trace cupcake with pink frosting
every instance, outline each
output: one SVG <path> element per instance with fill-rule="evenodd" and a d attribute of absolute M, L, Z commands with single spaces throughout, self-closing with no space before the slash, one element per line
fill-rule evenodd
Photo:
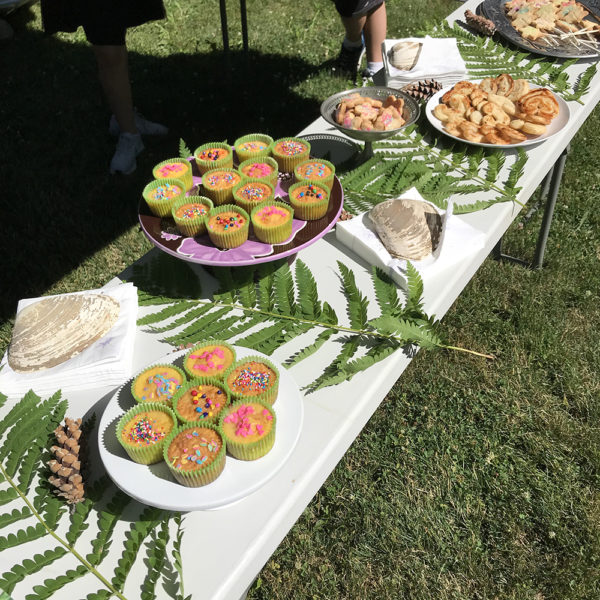
<path fill-rule="evenodd" d="M 236 360 L 236 356 L 235 349 L 224 341 L 216 340 L 201 342 L 195 346 L 185 355 L 183 363 L 184 370 L 191 378 L 206 377 L 215 377 L 222 380 L 225 373 L 228 369 Z"/>

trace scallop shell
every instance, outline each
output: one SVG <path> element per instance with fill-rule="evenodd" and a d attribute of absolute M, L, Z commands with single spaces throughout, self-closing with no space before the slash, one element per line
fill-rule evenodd
<path fill-rule="evenodd" d="M 420 200 L 404 199 L 392 199 L 379 204 L 369 211 L 368 215 L 378 235 L 386 249 L 392 257 L 413 260 L 420 260 L 432 254 L 439 242 L 442 225 L 442 220 L 440 215 L 433 206 Z"/>
<path fill-rule="evenodd" d="M 390 49 L 388 55 L 390 63 L 397 69 L 407 71 L 412 69 L 417 63 L 422 47 L 422 43 L 405 41 L 396 44 Z"/>
<path fill-rule="evenodd" d="M 56 296 L 41 300 L 26 307 L 17 314 L 11 342 L 8 351 L 8 363 L 15 372 L 29 372 L 43 370 L 60 364 L 80 353 L 106 334 L 117 321 L 120 309 L 120 303 L 108 295 L 98 294 Z"/>

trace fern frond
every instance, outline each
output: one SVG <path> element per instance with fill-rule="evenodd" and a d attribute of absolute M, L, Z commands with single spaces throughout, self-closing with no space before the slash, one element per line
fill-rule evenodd
<path fill-rule="evenodd" d="M 364 329 L 367 322 L 367 312 L 368 300 L 359 290 L 356 284 L 353 272 L 345 265 L 338 261 L 338 266 L 340 271 L 345 295 L 347 299 L 347 313 L 350 320 L 351 327 L 355 329 Z"/>
<path fill-rule="evenodd" d="M 187 146 L 183 139 L 180 138 L 179 143 L 179 157 L 187 160 L 191 155 L 192 157 L 192 152 Z"/>

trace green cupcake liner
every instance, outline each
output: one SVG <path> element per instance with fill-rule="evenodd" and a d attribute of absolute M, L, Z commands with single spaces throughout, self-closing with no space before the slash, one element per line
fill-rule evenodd
<path fill-rule="evenodd" d="M 152 213 L 157 216 L 162 217 L 171 216 L 171 208 L 174 202 L 181 197 L 185 197 L 185 184 L 179 179 L 166 178 L 164 179 L 154 180 L 146 185 L 142 193 L 142 194 Z M 150 196 L 150 193 L 158 188 L 166 185 L 177 186 L 181 191 L 181 192 L 171 197 L 154 199 Z"/>
<path fill-rule="evenodd" d="M 238 360 L 229 367 L 224 376 L 224 380 L 230 390 L 232 401 L 244 400 L 248 401 L 253 400 L 259 400 L 270 405 L 274 404 L 277 398 L 280 376 L 279 371 L 271 361 L 261 356 L 251 355 Z M 230 374 L 238 367 L 249 362 L 256 362 L 265 364 L 275 372 L 276 376 L 275 383 L 269 389 L 254 395 L 236 393 L 235 389 L 229 383 L 228 379 Z"/>
<path fill-rule="evenodd" d="M 208 376 L 215 378 L 222 382 L 224 381 L 224 375 L 227 369 L 223 370 L 220 375 L 203 375 L 202 370 L 193 370 L 187 367 L 187 360 L 191 355 L 208 346 L 224 346 L 232 352 L 233 356 L 233 360 L 232 365 L 236 360 L 236 352 L 234 347 L 228 343 L 222 340 L 205 340 L 193 346 L 185 355 L 183 361 L 183 367 L 185 371 L 191 379 L 197 379 L 201 377 Z"/>
<path fill-rule="evenodd" d="M 193 426 L 185 425 L 173 430 L 170 435 L 166 438 L 163 449 L 163 457 L 171 473 L 176 481 L 181 484 L 188 487 L 199 487 L 210 484 L 219 477 L 225 467 L 226 455 L 226 445 L 225 438 L 221 430 L 217 425 L 211 424 L 202 424 Z M 210 429 L 218 433 L 222 441 L 221 446 L 214 460 L 207 467 L 202 466 L 192 471 L 184 471 L 175 467 L 168 459 L 168 449 L 173 440 L 178 434 L 186 431 L 190 431 L 199 427 Z"/>
<path fill-rule="evenodd" d="M 304 161 L 296 166 L 294 170 L 295 181 L 300 182 L 313 181 L 318 182 L 322 185 L 327 186 L 331 191 L 335 175 L 335 166 L 329 161 L 322 159 L 310 159 Z M 310 163 L 322 163 L 331 169 L 331 174 L 327 177 L 303 177 L 298 172 L 304 165 Z"/>
<path fill-rule="evenodd" d="M 269 183 L 275 189 L 277 183 L 279 171 L 279 166 L 277 162 L 274 158 L 269 156 L 256 159 L 251 159 L 241 162 L 238 168 L 244 182 L 252 181 L 265 182 Z M 251 174 L 244 173 L 244 169 L 254 164 L 264 164 L 262 163 L 269 165 L 273 170 L 269 175 Z"/>
<path fill-rule="evenodd" d="M 145 400 L 135 393 L 135 384 L 139 377 L 146 372 L 156 368 L 167 367 L 174 370 L 179 373 L 182 379 L 181 385 L 185 385 L 187 379 L 183 370 L 173 364 L 159 363 L 145 368 L 135 376 L 131 384 L 131 393 L 135 401 L 145 405 L 149 402 L 153 402 L 162 403 L 155 400 Z M 165 401 L 165 405 L 171 406 L 172 396 L 169 400 Z"/>
<path fill-rule="evenodd" d="M 132 460 L 137 463 L 147 465 L 159 462 L 163 459 L 163 448 L 165 440 L 169 437 L 170 432 L 161 440 L 155 443 L 145 446 L 140 446 L 129 444 L 123 440 L 122 433 L 124 428 L 136 415 L 153 410 L 163 412 L 170 416 L 173 422 L 172 429 L 176 428 L 177 424 L 177 419 L 175 413 L 164 404 L 151 402 L 147 402 L 142 405 L 135 406 L 124 414 L 117 425 L 116 432 L 117 439 Z"/>
<path fill-rule="evenodd" d="M 277 420 L 275 412 L 272 406 L 265 402 L 254 399 L 248 399 L 245 401 L 239 401 L 232 404 L 219 420 L 219 425 L 223 433 L 229 454 L 238 459 L 247 461 L 259 459 L 268 453 L 274 445 L 276 432 L 276 424 Z M 252 442 L 241 443 L 230 437 L 225 434 L 224 425 L 225 418 L 230 414 L 238 410 L 242 406 L 250 403 L 256 403 L 264 409 L 268 410 L 273 417 L 271 429 L 266 435 Z"/>
<path fill-rule="evenodd" d="M 271 151 L 271 146 L 273 142 L 273 138 L 265 134 L 248 134 L 235 140 L 234 146 L 239 163 L 240 162 L 250 159 L 269 156 Z M 263 150 L 251 151 L 243 149 L 241 146 L 246 143 L 250 143 L 253 142 L 262 142 L 267 146 Z"/>
<path fill-rule="evenodd" d="M 294 137 L 286 137 L 274 141 L 271 152 L 274 158 L 277 162 L 279 166 L 279 170 L 283 172 L 289 173 L 293 172 L 295 167 L 309 158 L 310 152 L 310 144 L 305 139 Z M 287 141 L 301 143 L 306 149 L 304 151 L 294 155 L 289 155 L 278 152 L 276 149 L 277 144 Z"/>
<path fill-rule="evenodd" d="M 212 209 L 209 213 L 206 220 L 207 224 L 207 231 L 212 243 L 219 248 L 229 249 L 237 247 L 243 244 L 247 240 L 249 231 L 250 218 L 247 212 L 238 206 L 231 204 L 219 206 Z M 235 212 L 244 217 L 244 222 L 242 226 L 238 228 L 221 232 L 210 229 L 209 224 L 212 217 L 226 212 Z"/>
<path fill-rule="evenodd" d="M 177 417 L 182 423 L 190 425 L 203 425 L 207 423 L 216 423 L 225 409 L 231 402 L 230 391 L 227 385 L 221 380 L 215 377 L 200 377 L 191 381 L 178 392 L 172 401 L 173 409 Z M 202 417 L 200 415 L 208 411 L 197 412 L 198 417 L 195 419 L 186 418 L 180 411 L 178 407 L 181 400 L 188 391 L 199 386 L 212 385 L 222 390 L 222 401 L 220 411 L 212 416 Z M 198 407 L 203 409 L 203 400 L 198 396 Z"/>
<path fill-rule="evenodd" d="M 286 241 L 292 234 L 292 224 L 294 213 L 294 209 L 289 205 L 282 202 L 274 201 L 265 202 L 257 206 L 252 210 L 251 219 L 255 236 L 263 243 L 276 244 Z M 257 218 L 258 212 L 270 206 L 276 207 L 284 210 L 290 214 L 290 218 L 285 222 L 275 227 L 267 227 Z"/>
<path fill-rule="evenodd" d="M 290 186 L 289 191 L 289 201 L 294 209 L 295 218 L 302 220 L 316 220 L 321 218 L 326 215 L 329 204 L 329 189 L 321 183 L 317 181 L 301 181 Z M 314 185 L 320 188 L 324 193 L 324 197 L 320 201 L 307 203 L 296 200 L 293 196 L 293 192 L 300 187 L 308 185 Z"/>
<path fill-rule="evenodd" d="M 254 180 L 250 181 L 242 181 L 233 188 L 233 199 L 237 206 L 239 206 L 245 210 L 250 214 L 255 207 L 265 202 L 270 202 L 274 200 L 274 186 L 270 183 L 266 181 L 257 181 Z M 269 194 L 255 201 L 250 200 L 240 195 L 240 190 L 246 186 L 252 186 L 257 185 L 266 186 L 270 192 Z"/>
<path fill-rule="evenodd" d="M 188 191 L 194 186 L 193 179 L 192 168 L 191 164 L 188 160 L 181 158 L 172 158 L 161 162 L 154 167 L 152 172 L 154 178 L 158 180 L 171 178 L 178 179 L 184 183 L 186 187 L 186 191 Z M 174 163 L 182 164 L 187 167 L 187 171 L 182 174 L 168 174 L 162 175 L 158 172 L 163 168 Z"/>
<path fill-rule="evenodd" d="M 238 170 L 231 168 L 225 168 L 221 169 L 214 169 L 204 175 L 202 181 L 202 187 L 206 196 L 211 199 L 215 206 L 220 206 L 226 204 L 231 204 L 234 202 L 233 195 L 233 188 L 242 181 L 242 177 Z M 224 188 L 218 189 L 212 188 L 208 185 L 205 185 L 205 181 L 208 182 L 209 180 L 217 171 L 230 174 L 237 177 L 235 178 L 238 180 Z"/>
<path fill-rule="evenodd" d="M 179 199 L 172 205 L 172 216 L 179 230 L 185 235 L 189 237 L 206 233 L 206 215 L 192 218 L 180 218 L 176 216 L 176 211 L 182 206 L 193 203 L 202 204 L 208 208 L 207 213 L 214 207 L 213 202 L 208 198 L 201 196 L 188 196 Z"/>
<path fill-rule="evenodd" d="M 201 175 L 210 170 L 225 168 L 231 168 L 233 165 L 233 152 L 231 147 L 229 144 L 221 142 L 209 142 L 198 147 L 194 152 L 194 157 L 199 171 Z M 216 160 L 206 160 L 199 158 L 200 155 L 204 150 L 217 149 L 225 150 L 229 153 L 224 158 L 220 158 Z"/>

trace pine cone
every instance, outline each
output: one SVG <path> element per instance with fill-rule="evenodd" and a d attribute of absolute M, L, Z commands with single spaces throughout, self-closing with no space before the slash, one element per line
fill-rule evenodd
<path fill-rule="evenodd" d="M 490 20 L 482 16 L 477 15 L 470 10 L 466 10 L 464 14 L 466 22 L 471 28 L 487 36 L 491 36 L 496 32 L 496 27 L 494 23 Z"/>
<path fill-rule="evenodd" d="M 57 488 L 57 495 L 65 498 L 69 504 L 75 504 L 84 500 L 84 492 L 83 479 L 81 474 L 82 466 L 82 461 L 80 457 L 82 447 L 80 443 L 82 419 L 73 420 L 65 417 L 65 424 L 58 427 L 54 431 L 58 445 L 52 446 L 51 450 L 56 458 L 49 461 L 48 465 L 53 474 L 49 478 L 49 482 Z"/>
<path fill-rule="evenodd" d="M 405 93 L 419 101 L 425 101 L 432 97 L 437 92 L 443 88 L 440 83 L 432 79 L 428 80 L 421 80 L 408 85 L 402 88 L 401 91 Z"/>

